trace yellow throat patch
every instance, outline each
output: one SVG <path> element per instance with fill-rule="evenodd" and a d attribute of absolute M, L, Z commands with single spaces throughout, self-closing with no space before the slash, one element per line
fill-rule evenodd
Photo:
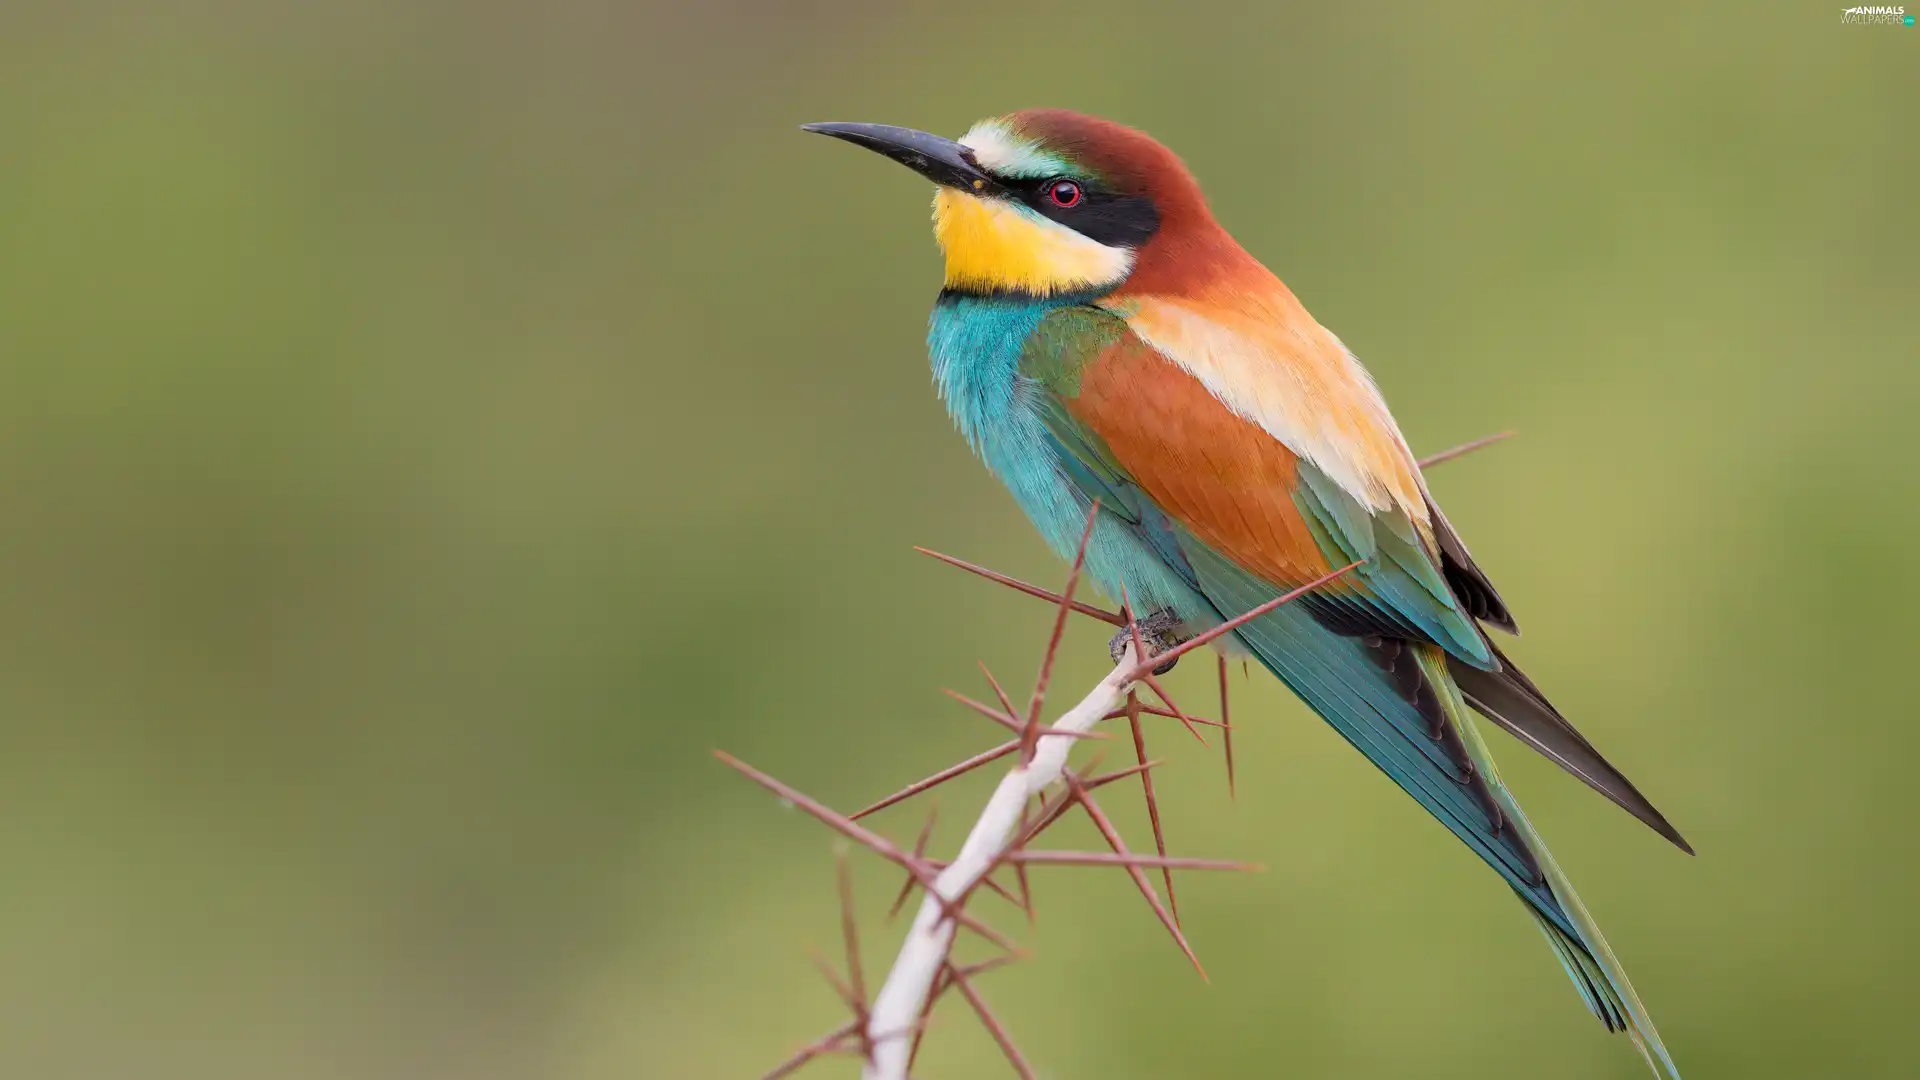
<path fill-rule="evenodd" d="M 1103 245 L 1079 233 L 1002 200 L 979 197 L 944 186 L 935 195 L 933 213 L 936 238 L 945 254 L 947 287 L 978 290 L 1002 289 L 1045 295 L 1119 283 L 1131 269 L 1132 255 L 1127 249 Z"/>

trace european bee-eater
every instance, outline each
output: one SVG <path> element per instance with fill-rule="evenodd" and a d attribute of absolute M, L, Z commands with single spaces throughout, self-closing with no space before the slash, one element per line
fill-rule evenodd
<path fill-rule="evenodd" d="M 1690 853 L 1680 833 L 1560 714 L 1489 638 L 1484 627 L 1518 632 L 1506 605 L 1435 501 L 1380 392 L 1355 356 L 1215 221 L 1194 178 L 1175 155 L 1143 132 L 1064 110 L 1027 110 L 977 124 L 959 140 L 878 124 L 823 123 L 805 129 L 860 144 L 934 181 L 933 227 L 945 259 L 945 286 L 935 302 L 928 339 L 935 382 L 957 426 L 1057 552 L 1072 553 L 1094 501 L 1099 504 L 1085 567 L 1100 586 L 1178 637 L 1208 628 L 1356 560 L 1359 570 L 1220 639 L 1234 655 L 1254 657 L 1500 874 L 1532 914 L 1591 1011 L 1612 1031 L 1627 1032 L 1661 1077 L 1679 1074 L 1617 960 L 1496 770 L 1468 708 L 1506 729 Z"/>

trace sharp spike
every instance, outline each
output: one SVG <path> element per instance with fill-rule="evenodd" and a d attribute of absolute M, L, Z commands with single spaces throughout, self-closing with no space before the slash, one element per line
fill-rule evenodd
<path fill-rule="evenodd" d="M 1136 681 L 1151 674 L 1153 670 L 1236 629 L 1240 626 L 1304 595 L 1363 565 L 1364 559 L 1344 566 L 1205 631 L 1149 659 L 1136 663 Z"/>
<path fill-rule="evenodd" d="M 1226 771 L 1230 800 L 1236 799 L 1235 771 L 1229 705 L 1228 664 L 1226 655 L 1218 655 L 1218 677 L 1220 697 L 1220 725 L 1222 732 Z"/>
<path fill-rule="evenodd" d="M 1163 707 L 1142 702 L 1139 709 L 1142 714 L 1176 719 L 1180 718 L 1179 714 Z M 1224 726 L 1221 722 L 1190 714 L 1185 719 L 1190 723 L 1204 727 L 1219 728 Z M 1126 709 L 1117 709 L 1102 717 L 1103 721 L 1126 718 L 1127 714 Z"/>
<path fill-rule="evenodd" d="M 851 878 L 845 853 L 837 853 L 837 880 L 841 906 L 842 926 L 849 982 L 854 998 L 860 1003 L 859 1010 L 863 1016 L 866 1010 L 866 989 L 859 949 Z"/>
<path fill-rule="evenodd" d="M 914 550 L 1013 589 L 1024 594 L 1059 604 L 1064 598 L 1060 595 L 988 569 L 933 550 L 915 546 Z M 1091 617 L 1115 626 L 1124 626 L 1121 616 L 1097 607 L 1076 601 L 1070 603 L 1071 609 L 1077 613 Z"/>
<path fill-rule="evenodd" d="M 1517 435 L 1517 431 L 1509 430 L 1480 438 L 1448 449 L 1419 460 L 1418 465 L 1423 469 L 1448 461 Z"/>
<path fill-rule="evenodd" d="M 1100 510 L 1100 502 L 1096 498 L 1090 505 L 1085 524 L 1059 605 L 1052 631 L 1028 706 L 1025 731 L 1022 738 L 1021 761 L 1024 765 L 1032 760 L 1039 733 L 1041 711 L 1069 614 L 1072 609 L 1072 598 L 1084 565 L 1086 554 Z"/>
<path fill-rule="evenodd" d="M 1026 958 L 1024 954 L 1005 954 L 972 964 L 957 968 L 964 977 L 971 979 L 979 975 L 1016 962 Z"/>
<path fill-rule="evenodd" d="M 974 887 L 985 881 L 1002 865 L 1010 861 L 1009 857 L 1012 853 L 1022 850 L 1042 832 L 1061 818 L 1074 802 L 1068 797 L 1051 806 L 1046 805 L 1043 793 L 1042 798 L 1041 816 L 1038 821 L 1023 827 L 988 865 Z M 1095 763 L 1090 763 L 1079 771 L 1077 778 L 1083 781 Z M 971 890 L 960 898 L 963 902 Z"/>
<path fill-rule="evenodd" d="M 834 811 L 794 788 L 722 751 L 716 749 L 713 754 L 725 764 L 828 825 L 848 838 L 861 843 L 890 860 L 913 869 L 919 869 L 919 864 L 886 839 L 858 824 L 851 819 Z"/>
<path fill-rule="evenodd" d="M 834 970 L 830 962 L 815 948 L 809 946 L 807 950 L 809 958 L 845 1005 L 856 1013 L 856 1022 L 863 1030 L 866 1017 L 865 1002 L 854 994 L 852 987 Z"/>
<path fill-rule="evenodd" d="M 839 1028 L 805 1047 L 763 1076 L 760 1080 L 782 1080 L 815 1058 L 826 1054 L 842 1052 L 842 1048 L 839 1044 L 856 1034 L 859 1029 L 858 1021 L 850 1021 Z"/>
<path fill-rule="evenodd" d="M 862 1059 L 870 1060 L 872 1056 L 872 1044 L 869 1029 L 870 1014 L 868 1007 L 864 974 L 860 956 L 851 877 L 845 852 L 836 852 L 836 873 L 841 911 L 841 920 L 848 977 L 847 997 L 854 1010 Z"/>
<path fill-rule="evenodd" d="M 1024 736 L 1027 729 L 1026 723 L 1011 713 L 1003 713 L 986 704 L 970 698 L 950 689 L 943 689 L 942 692 L 957 702 L 1006 727 Z M 1042 726 L 1039 730 L 1039 735 L 1056 735 L 1069 738 L 1103 740 L 1110 737 L 1103 733 L 1057 730 L 1050 726 Z"/>
<path fill-rule="evenodd" d="M 1165 764 L 1163 760 L 1154 760 L 1088 778 L 1084 782 L 1089 791 L 1095 790 L 1108 784 Z"/>
<path fill-rule="evenodd" d="M 1203 980 L 1209 981 L 1204 970 L 1180 929 L 1153 889 L 1141 868 L 1136 865 L 1126 865 L 1127 870 L 1149 905 Z M 1111 821 L 1078 778 L 1067 774 L 1068 787 L 1073 799 L 1083 807 L 1115 853 L 1122 856 L 1131 855 Z"/>
<path fill-rule="evenodd" d="M 935 1005 L 947 988 L 947 970 L 943 967 L 936 975 L 917 1019 L 911 1047 L 909 1053 L 908 1072 L 913 1068 L 921 1043 L 931 1019 L 931 1015 Z"/>
<path fill-rule="evenodd" d="M 1026 869 L 1023 865 L 1015 865 L 1016 880 L 1020 894 L 1020 903 L 1027 916 L 1030 929 L 1037 925 L 1037 918 L 1032 899 L 1030 883 Z M 1025 836 L 1030 825 L 1030 803 L 1023 804 L 1017 836 Z"/>
<path fill-rule="evenodd" d="M 980 884 L 1017 907 L 1023 907 L 1020 898 L 1015 895 L 990 877 L 983 877 Z"/>
<path fill-rule="evenodd" d="M 1008 695 L 1000 683 L 982 661 L 977 661 L 979 668 L 993 691 L 1005 714 L 1009 716 L 1017 715 L 1016 710 Z"/>
<path fill-rule="evenodd" d="M 1008 846 L 1009 851 L 1023 850 L 1047 829 L 1064 817 L 1076 803 L 1069 789 L 1057 802 L 1042 806 L 1042 814 L 1032 827 Z M 1064 774 L 1086 786 L 1096 763 L 1090 762 L 1074 773 Z M 1129 774 L 1139 766 L 1119 771 L 1123 774 Z"/>
<path fill-rule="evenodd" d="M 715 750 L 714 754 L 722 762 L 797 806 L 849 838 L 858 841 L 882 856 L 907 869 L 923 888 L 932 892 L 933 876 L 928 864 L 905 853 L 891 842 L 773 777 L 758 770 L 723 751 Z M 957 902 L 942 900 L 943 916 L 977 933 L 1010 952 L 1017 948 L 1008 938 L 958 909 Z"/>
<path fill-rule="evenodd" d="M 915 858 L 924 859 L 927 846 L 937 818 L 938 807 L 937 802 L 931 802 L 927 820 L 916 840 L 913 853 Z M 916 881 L 913 875 L 909 873 L 888 912 L 887 917 L 890 922 L 896 916 L 910 896 Z"/>
<path fill-rule="evenodd" d="M 1253 872 L 1264 870 L 1264 866 L 1254 863 L 1200 858 L 1102 852 L 1056 851 L 1045 850 L 1018 852 L 1010 857 L 1012 861 L 1029 866 L 1045 865 L 1117 866 L 1133 868 L 1173 868 L 1191 870 Z"/>
<path fill-rule="evenodd" d="M 1149 818 L 1157 854 L 1164 858 L 1167 853 L 1162 824 L 1151 772 L 1146 766 L 1149 761 L 1141 723 L 1137 691 L 1128 690 L 1127 713 L 1137 759 L 1145 804 Z M 1163 878 L 1167 893 L 1167 902 L 1176 924 L 1180 922 L 1171 868 L 1163 867 Z"/>
<path fill-rule="evenodd" d="M 1012 740 L 941 771 L 911 785 L 851 815 L 850 820 L 856 821 L 928 790 L 1018 750 L 1020 744 L 1018 740 Z"/>
<path fill-rule="evenodd" d="M 1196 719 L 1183 712 L 1151 670 L 1144 670 L 1138 681 L 1143 682 L 1158 695 L 1170 711 L 1171 715 L 1180 720 L 1190 734 L 1204 747 L 1209 747 L 1208 742 L 1196 726 Z"/>
<path fill-rule="evenodd" d="M 972 931 L 1005 952 L 1014 953 L 1019 952 L 1019 946 L 1004 935 L 955 907 L 949 906 L 948 911 L 949 916 L 955 919 L 958 924 Z"/>
<path fill-rule="evenodd" d="M 1021 1053 L 1011 1040 L 1006 1031 L 971 984 L 969 978 L 950 963 L 947 968 L 949 982 L 959 989 L 1010 1062 L 1022 1080 L 1036 1080 L 1035 1074 Z"/>

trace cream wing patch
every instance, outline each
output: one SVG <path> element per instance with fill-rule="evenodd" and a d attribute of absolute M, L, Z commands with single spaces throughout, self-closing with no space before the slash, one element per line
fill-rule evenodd
<path fill-rule="evenodd" d="M 1221 402 L 1312 463 L 1366 507 L 1379 512 L 1398 508 L 1425 527 L 1430 520 L 1411 454 L 1370 375 L 1335 336 L 1312 320 L 1296 303 L 1258 312 L 1224 311 L 1210 305 L 1206 310 L 1162 297 L 1130 297 L 1115 306 L 1138 336 L 1195 376 Z"/>

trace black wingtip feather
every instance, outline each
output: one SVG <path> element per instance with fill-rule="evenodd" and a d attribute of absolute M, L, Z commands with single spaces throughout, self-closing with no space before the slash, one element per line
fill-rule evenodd
<path fill-rule="evenodd" d="M 1443 576 L 1465 609 L 1473 618 L 1486 625 L 1516 636 L 1520 633 L 1517 622 L 1486 574 L 1478 566 L 1458 534 L 1437 504 L 1429 498 L 1427 503 L 1439 552 Z"/>
<path fill-rule="evenodd" d="M 1469 706 L 1624 809 L 1688 855 L 1696 854 L 1693 847 L 1650 801 L 1546 700 L 1529 678 L 1495 648 L 1502 669 L 1491 673 L 1460 663 L 1450 663 L 1449 668 Z"/>

